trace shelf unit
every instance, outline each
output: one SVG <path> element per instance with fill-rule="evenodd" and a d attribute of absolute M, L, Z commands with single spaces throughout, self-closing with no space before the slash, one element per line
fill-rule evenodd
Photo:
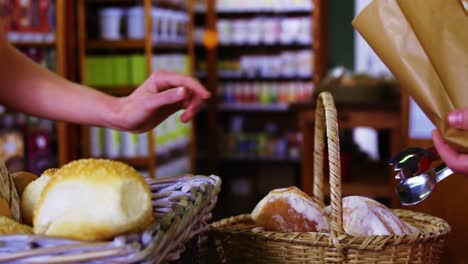
<path fill-rule="evenodd" d="M 65 19 L 66 16 L 71 9 L 69 1 L 61 0 L 54 0 L 55 10 L 55 24 L 54 41 L 9 41 L 13 46 L 20 49 L 29 48 L 55 49 L 56 53 L 56 73 L 59 75 L 67 78 L 69 74 L 69 70 L 67 66 L 67 60 L 68 56 L 66 48 L 68 40 L 65 34 L 68 23 Z M 55 135 L 57 142 L 57 149 L 55 152 L 57 155 L 57 165 L 60 166 L 64 164 L 70 160 L 70 153 L 71 145 L 68 139 L 69 131 L 69 125 L 64 122 L 55 122 Z"/>
<path fill-rule="evenodd" d="M 206 6 L 196 12 L 196 25 L 204 29 L 203 43 L 196 43 L 196 57 L 206 62 L 202 71 L 197 68 L 197 76 L 213 94 L 197 118 L 197 124 L 199 147 L 200 152 L 197 161 L 198 174 L 214 173 L 222 176 L 225 191 L 219 198 L 219 206 L 215 213 L 215 218 L 244 213 L 251 209 L 265 193 L 265 189 L 273 187 L 277 180 L 283 183 L 300 186 L 298 180 L 300 173 L 301 159 L 297 158 L 299 146 L 294 150 L 297 155 L 290 155 L 272 154 L 270 149 L 264 152 L 265 148 L 246 155 L 231 154 L 224 145 L 227 141 L 224 136 L 228 134 L 222 132 L 230 121 L 238 116 L 244 117 L 245 123 L 244 135 L 248 141 L 261 141 L 262 134 L 269 121 L 274 122 L 279 129 L 274 140 L 283 141 L 291 134 L 300 133 L 297 124 L 298 112 L 285 100 L 277 100 L 259 101 L 259 93 L 254 101 L 244 102 L 223 100 L 226 93 L 220 93 L 220 87 L 227 83 L 246 85 L 254 85 L 258 83 L 278 85 L 277 89 L 288 83 L 312 83 L 317 86 L 327 70 L 325 27 L 326 0 L 310 0 L 314 9 L 298 11 L 278 10 L 261 11 L 248 9 L 227 11 L 217 9 L 217 0 L 206 0 Z M 269 18 L 280 19 L 298 18 L 310 21 L 312 42 L 304 44 L 298 44 L 299 38 L 286 44 L 274 40 L 270 45 L 266 40 L 254 45 L 233 43 L 228 45 L 220 40 L 222 32 L 218 32 L 218 21 L 222 20 L 227 21 L 257 19 L 264 21 Z M 261 56 L 278 58 L 286 52 L 298 53 L 305 50 L 313 52 L 311 59 L 312 71 L 305 74 L 295 76 L 285 71 L 282 75 L 270 76 L 267 71 L 238 71 L 234 75 L 217 67 L 224 58 L 228 62 L 238 60 L 242 56 Z M 234 189 L 240 187 L 250 189 L 241 196 L 236 196 Z M 292 183 L 289 176 L 295 176 Z"/>
<path fill-rule="evenodd" d="M 176 3 L 160 0 L 156 1 L 152 0 L 78 0 L 77 5 L 78 15 L 78 39 L 80 74 L 80 82 L 86 81 L 86 58 L 87 54 L 107 54 L 111 53 L 124 55 L 133 52 L 144 54 L 146 68 L 149 75 L 154 71 L 152 60 L 153 55 L 166 54 L 177 52 L 186 54 L 189 61 L 188 74 L 193 75 L 194 71 L 193 61 L 194 55 L 194 47 L 192 39 L 193 25 L 193 5 L 192 0 L 188 0 Z M 112 6 L 143 6 L 144 12 L 145 35 L 143 39 L 103 40 L 95 36 L 90 38 L 87 26 L 87 20 L 90 9 L 96 10 L 103 7 Z M 173 43 L 169 42 L 159 43 L 154 41 L 152 33 L 153 31 L 153 20 L 151 11 L 153 7 L 163 8 L 186 12 L 188 15 L 188 21 L 186 41 L 183 43 Z M 125 162 L 139 169 L 144 169 L 148 171 L 149 177 L 154 178 L 157 174 L 158 164 L 158 158 L 156 154 L 155 131 L 151 130 L 147 132 L 147 155 L 137 157 L 129 158 L 118 157 L 113 159 Z M 96 86 L 94 88 L 114 96 L 126 96 L 132 93 L 138 86 L 112 86 L 108 87 Z M 187 149 L 188 154 L 190 161 L 189 172 L 194 173 L 195 164 L 195 130 L 191 124 L 191 133 Z M 91 157 L 90 142 L 90 127 L 82 127 L 81 131 L 82 139 L 82 155 L 85 157 Z"/>
<path fill-rule="evenodd" d="M 229 19 L 263 17 L 284 17 L 293 16 L 310 17 L 312 26 L 312 36 L 313 41 L 309 44 L 300 44 L 296 43 L 286 44 L 277 43 L 252 45 L 246 44 L 236 44 L 228 45 L 219 43 L 215 45 L 197 44 L 197 56 L 204 56 L 206 60 L 206 70 L 209 74 L 197 72 L 197 76 L 204 81 L 207 88 L 211 91 L 212 95 L 206 107 L 206 120 L 210 142 L 216 142 L 207 146 L 208 171 L 216 173 L 220 170 L 221 154 L 219 148 L 219 124 L 221 112 L 241 112 L 248 113 L 263 112 L 280 113 L 289 111 L 289 105 L 281 104 L 271 106 L 255 105 L 221 104 L 221 96 L 218 91 L 218 85 L 222 82 L 250 82 L 254 81 L 267 82 L 310 81 L 317 85 L 325 74 L 327 68 L 326 61 L 325 15 L 326 9 L 326 1 L 318 0 L 311 0 L 314 7 L 310 10 L 249 10 L 245 8 L 241 10 L 217 10 L 217 0 L 207 0 L 205 9 L 196 11 L 197 22 L 203 19 L 205 36 L 210 34 L 219 35 L 217 31 L 217 23 L 220 18 Z M 223 76 L 217 66 L 220 55 L 233 54 L 249 54 L 257 52 L 269 54 L 287 50 L 298 50 L 305 49 L 313 51 L 312 64 L 314 69 L 310 76 L 274 77 L 250 76 Z M 235 159 L 240 163 L 243 159 Z"/>

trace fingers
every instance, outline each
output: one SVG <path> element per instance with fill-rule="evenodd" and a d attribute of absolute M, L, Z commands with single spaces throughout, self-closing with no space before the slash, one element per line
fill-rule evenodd
<path fill-rule="evenodd" d="M 463 108 L 465 109 L 458 109 L 449 113 L 448 117 L 448 121 L 451 127 L 457 128 L 460 129 L 468 130 L 468 108 Z"/>
<path fill-rule="evenodd" d="M 144 106 L 147 111 L 153 112 L 162 107 L 168 105 L 178 104 L 178 103 L 182 104 L 187 96 L 187 91 L 185 87 L 180 87 L 171 89 L 162 92 L 151 95 L 144 97 Z"/>
<path fill-rule="evenodd" d="M 199 98 L 194 98 L 186 108 L 186 110 L 181 117 L 181 121 L 186 123 L 187 122 L 191 120 L 198 112 L 201 106 L 201 99 Z"/>
<path fill-rule="evenodd" d="M 435 130 L 432 133 L 434 145 L 438 152 L 441 158 L 446 164 L 449 168 L 456 172 L 465 173 L 463 174 L 468 174 L 468 154 L 461 154 L 459 153 L 445 142 L 441 135 L 439 131 Z"/>
<path fill-rule="evenodd" d="M 181 122 L 187 122 L 191 120 L 196 114 L 199 110 L 202 100 L 200 97 L 194 94 L 189 91 L 184 87 L 179 87 L 172 89 L 166 90 L 156 94 L 144 97 L 145 111 L 152 113 L 157 113 L 158 121 L 160 117 L 163 120 L 175 112 L 182 109 L 187 109 L 181 117 Z"/>
<path fill-rule="evenodd" d="M 170 72 L 165 72 L 161 71 L 161 72 L 154 73 L 153 77 L 156 85 L 160 91 L 172 88 L 181 86 L 185 87 L 200 97 L 205 99 L 210 97 L 210 93 L 196 80 L 186 75 Z"/>

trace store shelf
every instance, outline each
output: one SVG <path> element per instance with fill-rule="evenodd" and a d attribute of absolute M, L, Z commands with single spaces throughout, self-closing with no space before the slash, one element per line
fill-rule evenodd
<path fill-rule="evenodd" d="M 180 1 L 180 3 L 174 3 L 174 1 L 154 0 L 152 2 L 159 7 L 169 8 L 174 9 L 185 10 L 187 7 L 185 3 L 185 1 Z M 143 1 L 127 0 L 86 0 L 87 3 L 96 4 L 137 4 Z"/>
<path fill-rule="evenodd" d="M 266 49 L 294 49 L 299 48 L 310 49 L 312 44 L 313 43 L 289 43 L 291 44 L 279 43 L 275 42 L 276 43 L 260 43 L 254 44 L 248 43 L 234 44 L 236 43 L 230 44 L 220 44 L 219 47 L 222 48 L 244 48 L 249 47 L 247 48 Z"/>
<path fill-rule="evenodd" d="M 343 182 L 342 185 L 342 195 L 345 196 L 356 195 L 374 198 L 377 197 L 390 197 L 393 195 L 394 191 L 388 183 L 365 183 Z M 325 184 L 325 194 L 330 195 L 330 188 L 329 184 Z"/>
<path fill-rule="evenodd" d="M 310 13 L 314 11 L 311 9 L 284 10 L 273 10 L 275 9 L 267 10 L 251 9 L 237 10 L 233 9 L 227 10 L 222 10 L 222 9 L 217 11 L 218 16 L 223 17 L 230 17 L 249 16 L 260 16 L 264 15 L 273 16 L 282 16 L 286 15 L 290 16 L 301 15 L 310 15 Z M 195 15 L 206 15 L 205 10 L 201 9 L 197 9 Z"/>
<path fill-rule="evenodd" d="M 91 40 L 87 41 L 86 45 L 87 49 L 92 50 L 118 49 L 129 49 L 127 50 L 144 49 L 145 44 L 144 40 L 131 40 L 127 39 L 125 40 Z M 178 51 L 187 49 L 187 43 L 154 43 L 152 47 L 156 50 L 161 51 L 167 50 L 168 51 Z"/>
<path fill-rule="evenodd" d="M 146 157 L 141 157 L 129 158 L 119 157 L 117 158 L 111 158 L 114 160 L 123 162 L 137 168 L 143 168 L 148 166 L 148 158 Z"/>
<path fill-rule="evenodd" d="M 24 47 L 34 47 L 47 48 L 51 48 L 56 46 L 56 42 L 55 41 L 47 42 L 28 42 L 18 41 L 14 41 L 9 43 L 12 45 L 19 48 Z"/>
<path fill-rule="evenodd" d="M 285 112 L 289 110 L 289 104 L 283 103 L 278 103 L 276 104 L 268 104 L 270 105 L 264 104 L 221 104 L 218 108 L 222 111 L 227 111 L 227 112 L 231 111 L 238 112 L 236 111 L 249 112 Z"/>
<path fill-rule="evenodd" d="M 92 40 L 88 40 L 86 44 L 87 49 L 143 49 L 144 47 L 144 40 Z"/>
<path fill-rule="evenodd" d="M 243 162 L 258 163 L 271 163 L 273 164 L 278 163 L 283 163 L 298 164 L 301 162 L 299 158 L 277 157 L 265 157 L 255 156 L 235 155 L 226 155 L 222 157 L 221 156 L 221 161 L 224 162 L 245 163 Z"/>
<path fill-rule="evenodd" d="M 259 82 L 263 81 L 282 82 L 305 81 L 311 81 L 313 77 L 314 76 L 308 75 L 310 76 L 261 76 L 257 75 L 247 76 L 239 74 L 227 74 L 219 73 L 218 76 L 218 80 L 222 81 L 243 82 Z M 196 75 L 198 79 L 204 79 L 207 77 L 205 73 L 198 72 Z"/>

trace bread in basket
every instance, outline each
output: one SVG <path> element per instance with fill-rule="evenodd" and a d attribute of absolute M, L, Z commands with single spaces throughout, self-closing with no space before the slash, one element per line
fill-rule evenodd
<path fill-rule="evenodd" d="M 223 263 L 418 263 L 422 264 L 439 263 L 443 248 L 445 237 L 450 230 L 449 225 L 442 219 L 425 214 L 404 210 L 392 210 L 396 215 L 405 222 L 417 228 L 420 232 L 403 235 L 353 236 L 346 233 L 343 228 L 343 209 L 341 187 L 339 137 L 338 133 L 337 114 L 331 94 L 325 92 L 318 95 L 315 127 L 314 178 L 313 198 L 324 208 L 324 174 L 323 176 L 325 146 L 328 146 L 328 157 L 330 172 L 331 203 L 330 208 L 330 232 L 296 232 L 288 233 L 265 231 L 254 223 L 249 215 L 241 215 L 228 218 L 211 224 L 210 234 L 214 240 L 220 258 Z M 325 145 L 324 133 L 327 137 Z"/>

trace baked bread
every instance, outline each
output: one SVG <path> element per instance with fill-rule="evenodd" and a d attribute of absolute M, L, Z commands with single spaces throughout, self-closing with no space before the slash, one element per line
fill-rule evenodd
<path fill-rule="evenodd" d="M 24 190 L 21 197 L 21 210 L 23 221 L 26 224 L 32 226 L 33 222 L 33 214 L 40 197 L 43 190 L 50 180 L 55 174 L 58 169 L 54 168 L 50 168 L 43 172 L 39 178 L 29 183 Z"/>
<path fill-rule="evenodd" d="M 34 234 L 32 228 L 26 225 L 21 224 L 14 220 L 8 217 L 2 216 L 0 216 L 0 235 L 19 234 Z"/>
<path fill-rule="evenodd" d="M 270 231 L 287 232 L 305 232 L 328 231 L 328 221 L 323 209 L 309 196 L 293 185 L 292 187 L 273 190 L 259 202 L 251 214 L 251 216 L 255 223 Z"/>
<path fill-rule="evenodd" d="M 344 198 L 343 199 L 343 226 L 346 233 L 355 236 L 389 235 L 396 235 L 409 234 L 416 231 L 414 228 L 405 223 L 388 208 L 384 205 L 372 199 L 359 196 L 349 196 Z"/>
<path fill-rule="evenodd" d="M 142 176 L 133 168 L 121 162 L 99 159 L 82 159 L 65 165 L 57 171 L 43 191 L 34 213 L 34 230 L 36 234 L 55 236 L 90 241 L 106 240 L 120 234 L 142 230 L 154 221 L 152 206 L 151 193 L 147 184 Z"/>
<path fill-rule="evenodd" d="M 15 221 L 21 222 L 20 205 L 20 200 L 17 192 L 12 178 L 8 171 L 8 170 L 4 162 L 0 159 L 0 198 L 3 198 L 8 205 L 8 206 L 11 211 L 11 216 Z"/>
<path fill-rule="evenodd" d="M 10 208 L 8 203 L 5 199 L 0 197 L 0 216 L 4 216 L 8 217 L 13 218 L 11 209 Z"/>
<path fill-rule="evenodd" d="M 17 191 L 19 196 L 20 197 L 21 197 L 24 190 L 29 183 L 39 178 L 38 177 L 38 176 L 32 173 L 23 171 L 19 171 L 21 172 L 16 172 L 11 174 L 12 177 Z"/>

